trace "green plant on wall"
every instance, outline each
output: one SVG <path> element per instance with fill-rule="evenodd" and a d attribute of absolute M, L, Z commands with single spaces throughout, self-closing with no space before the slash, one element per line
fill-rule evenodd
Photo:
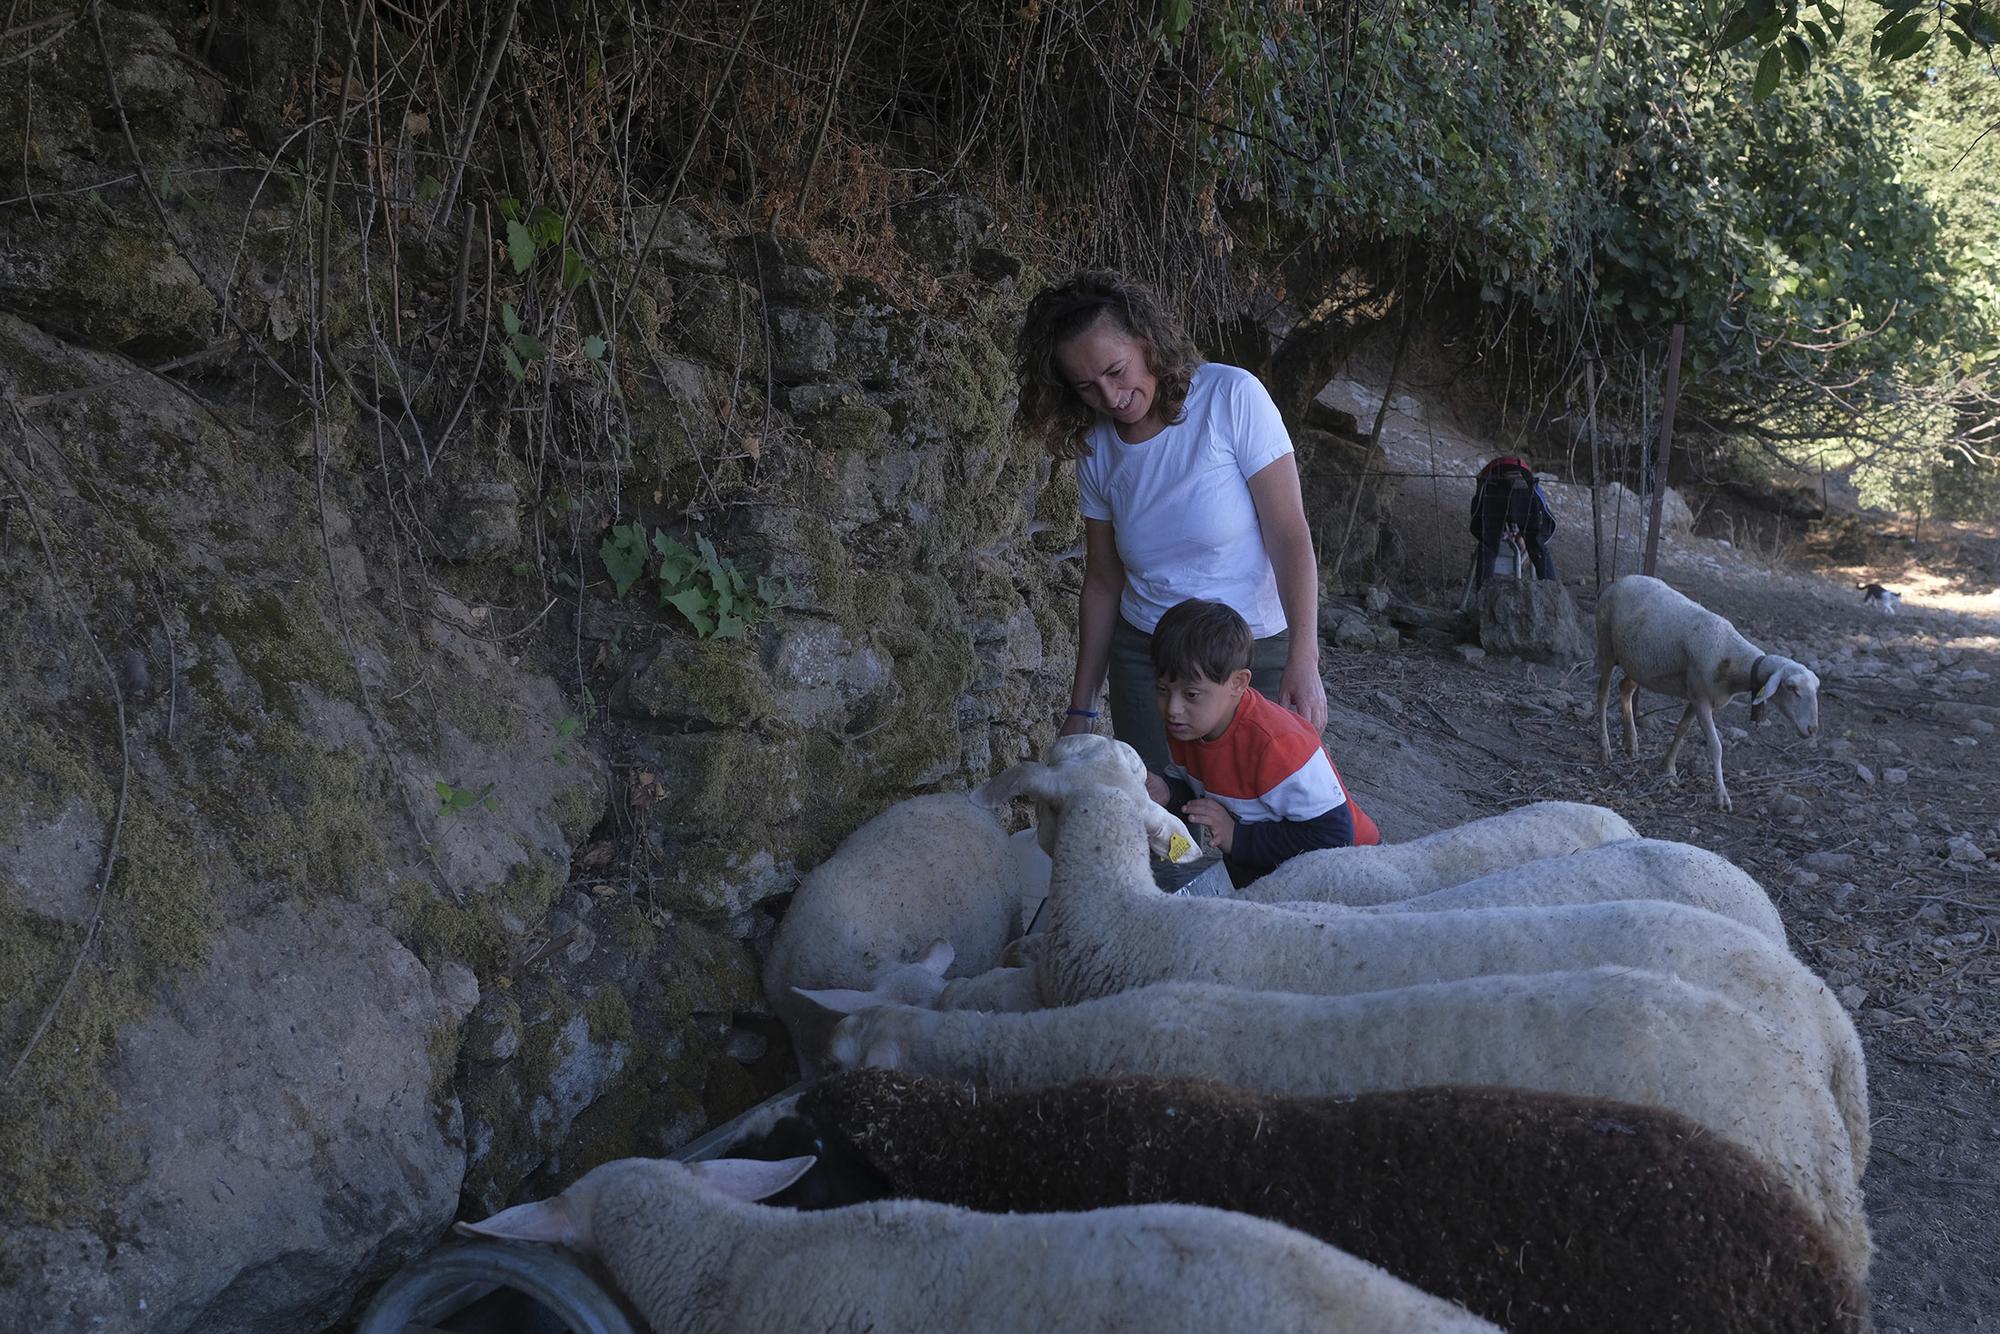
<path fill-rule="evenodd" d="M 600 554 L 620 600 L 650 572 L 658 584 L 660 606 L 673 608 L 692 626 L 699 638 L 741 639 L 758 619 L 789 601 L 795 592 L 789 581 L 760 574 L 747 578 L 734 562 L 719 554 L 707 536 L 696 533 L 692 550 L 662 530 L 654 529 L 649 536 L 641 523 L 614 525 L 600 546 Z"/>
<path fill-rule="evenodd" d="M 437 780 L 434 786 L 440 802 L 438 814 L 447 817 L 460 814 L 476 807 L 482 807 L 490 812 L 499 810 L 495 794 L 497 784 L 490 782 L 478 788 L 461 787 L 444 780 Z"/>
<path fill-rule="evenodd" d="M 559 257 L 558 291 L 567 298 L 594 275 L 581 250 L 571 243 L 568 226 L 561 214 L 540 203 L 524 209 L 518 199 L 501 199 L 500 208 L 505 221 L 507 255 L 515 275 L 528 275 L 544 257 Z M 507 373 L 517 381 L 525 381 L 528 367 L 549 358 L 549 347 L 527 327 L 517 306 L 507 303 L 501 309 L 504 336 L 500 351 Z M 608 346 L 604 338 L 594 333 L 583 340 L 582 351 L 591 362 L 602 362 Z"/>

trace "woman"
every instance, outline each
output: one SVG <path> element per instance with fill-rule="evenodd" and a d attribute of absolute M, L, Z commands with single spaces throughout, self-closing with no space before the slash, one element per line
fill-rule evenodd
<path fill-rule="evenodd" d="M 1109 672 L 1113 734 L 1136 749 L 1152 771 L 1162 770 L 1168 759 L 1150 660 L 1150 631 L 1168 609 L 1190 596 L 1224 602 L 1241 613 L 1257 637 L 1252 684 L 1323 731 L 1327 707 L 1318 661 L 1317 568 L 1291 443 L 1276 406 L 1254 374 L 1202 360 L 1191 341 L 1149 292 L 1110 271 L 1082 272 L 1031 301 L 1017 341 L 1018 423 L 1057 459 L 1075 459 L 1086 534 L 1086 567 L 1079 614 L 1079 645 L 1070 703 L 1059 735 L 1091 730 L 1098 688 Z"/>

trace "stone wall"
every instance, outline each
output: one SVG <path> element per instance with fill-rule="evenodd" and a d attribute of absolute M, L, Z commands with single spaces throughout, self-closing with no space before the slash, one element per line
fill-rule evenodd
<path fill-rule="evenodd" d="M 928 200 L 898 213 L 898 256 L 923 301 L 830 270 L 788 241 L 639 209 L 623 221 L 640 317 L 612 331 L 616 384 L 562 347 L 516 380 L 475 327 L 448 341 L 460 231 L 409 226 L 392 248 L 364 196 L 338 188 L 324 200 L 259 155 L 285 143 L 306 27 L 283 5 L 239 14 L 203 60 L 179 15 L 102 9 L 123 101 L 167 219 L 138 187 L 88 22 L 70 26 L 1 98 L 0 452 L 0 964 L 0 1328 L 312 1329 L 336 1322 L 384 1275 L 441 1240 L 452 1217 L 552 1189 L 605 1157 L 665 1152 L 783 1083 L 788 1057 L 758 993 L 758 951 L 801 872 L 890 800 L 976 781 L 1048 736 L 1067 685 L 1080 566 L 1074 488 L 1011 430 L 1007 347 L 1024 277 L 974 200 Z M 713 547 L 783 593 L 743 639 L 703 638 L 645 582 L 618 598 L 598 548 L 614 523 Z"/>

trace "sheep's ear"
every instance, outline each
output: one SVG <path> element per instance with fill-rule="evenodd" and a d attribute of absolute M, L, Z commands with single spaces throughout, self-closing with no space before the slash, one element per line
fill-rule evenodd
<path fill-rule="evenodd" d="M 941 938 L 935 940 L 929 945 L 924 954 L 915 961 L 918 965 L 940 977 L 949 969 L 955 958 L 955 950 L 948 940 Z"/>
<path fill-rule="evenodd" d="M 796 987 L 791 988 L 795 994 L 831 1013 L 842 1015 L 849 1015 L 890 1003 L 886 997 L 874 990 L 836 989 L 809 989 Z"/>
<path fill-rule="evenodd" d="M 871 1040 L 863 1050 L 861 1063 L 862 1067 L 894 1070 L 901 1069 L 903 1065 L 903 1054 L 901 1045 L 896 1039 L 884 1036 Z"/>
<path fill-rule="evenodd" d="M 1032 760 L 1010 767 L 972 791 L 971 798 L 977 803 L 994 810 L 1003 810 L 1018 796 L 1033 795 L 1036 777 L 1047 775 L 1047 767 Z"/>
<path fill-rule="evenodd" d="M 1753 711 L 1772 697 L 1788 675 L 1788 670 L 1784 668 L 1775 668 L 1752 699 Z"/>
<path fill-rule="evenodd" d="M 714 1159 L 688 1164 L 689 1170 L 704 1187 L 731 1198 L 747 1202 L 759 1201 L 781 1192 L 804 1176 L 817 1162 L 816 1156 L 808 1155 L 774 1162 L 746 1159 Z"/>
<path fill-rule="evenodd" d="M 460 1222 L 455 1227 L 463 1235 L 570 1246 L 579 1249 L 589 1249 L 589 1233 L 565 1197 L 559 1194 L 553 1198 L 510 1207 L 480 1222 Z"/>
<path fill-rule="evenodd" d="M 1187 826 L 1170 812 L 1156 803 L 1149 802 L 1141 809 L 1150 851 L 1156 856 L 1174 863 L 1184 864 L 1199 859 L 1201 851 Z"/>

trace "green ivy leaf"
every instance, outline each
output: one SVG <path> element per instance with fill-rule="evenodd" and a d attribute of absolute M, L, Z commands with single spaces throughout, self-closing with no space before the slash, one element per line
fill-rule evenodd
<path fill-rule="evenodd" d="M 607 349 L 607 343 L 601 336 L 593 334 L 586 337 L 583 344 L 583 350 L 586 357 L 594 361 L 602 359 Z"/>
<path fill-rule="evenodd" d="M 561 215 L 544 205 L 537 204 L 529 213 L 527 223 L 535 240 L 541 245 L 554 246 L 562 242 L 565 235 L 565 226 Z"/>
<path fill-rule="evenodd" d="M 516 333 L 510 341 L 513 348 L 524 361 L 540 361 L 548 356 L 548 348 L 540 339 L 525 333 Z"/>
<path fill-rule="evenodd" d="M 563 252 L 563 266 L 562 285 L 565 291 L 574 291 L 588 279 L 590 272 L 580 253 L 573 249 L 566 247 Z"/>
<path fill-rule="evenodd" d="M 507 246 L 515 274 L 524 274 L 534 262 L 537 246 L 534 238 L 527 227 L 518 221 L 510 219 L 507 224 Z"/>
<path fill-rule="evenodd" d="M 616 598 L 622 599 L 643 573 L 647 562 L 645 534 L 641 524 L 631 523 L 614 526 L 601 544 L 599 553 L 608 573 L 614 581 Z"/>
<path fill-rule="evenodd" d="M 504 365 L 509 375 L 517 381 L 524 381 L 526 373 L 523 363 L 511 345 L 506 345 L 501 348 Z"/>
<path fill-rule="evenodd" d="M 522 323 L 518 313 L 512 304 L 507 303 L 502 306 L 503 327 L 506 333 L 510 335 L 518 334 L 522 328 Z"/>
<path fill-rule="evenodd" d="M 708 600 L 699 589 L 690 588 L 664 598 L 665 603 L 674 607 L 682 613 L 694 627 L 698 635 L 703 638 L 712 637 L 716 628 L 715 623 L 708 614 Z"/>

